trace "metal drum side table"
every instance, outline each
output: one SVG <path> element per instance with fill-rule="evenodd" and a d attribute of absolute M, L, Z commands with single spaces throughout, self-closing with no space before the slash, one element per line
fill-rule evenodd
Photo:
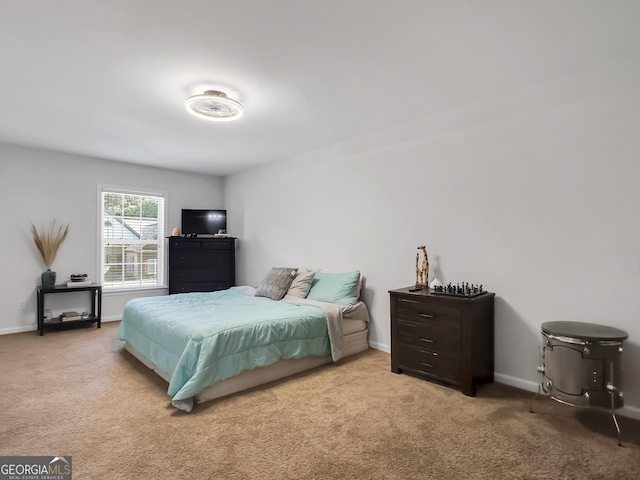
<path fill-rule="evenodd" d="M 627 332 L 616 328 L 590 323 L 565 321 L 543 322 L 541 329 L 543 343 L 542 366 L 537 367 L 541 375 L 538 391 L 531 401 L 542 391 L 553 399 L 561 403 L 581 407 L 600 407 L 609 408 L 618 434 L 618 444 L 621 445 L 619 425 L 613 409 L 623 407 L 623 394 L 621 390 L 621 364 L 624 340 L 628 338 Z"/>

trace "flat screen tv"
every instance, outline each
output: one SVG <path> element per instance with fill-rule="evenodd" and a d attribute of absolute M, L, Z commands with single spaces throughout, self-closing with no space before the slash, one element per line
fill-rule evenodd
<path fill-rule="evenodd" d="M 227 211 L 219 209 L 182 209 L 182 215 L 181 219 L 182 225 L 182 235 L 212 235 L 220 233 L 226 233 L 227 227 Z"/>

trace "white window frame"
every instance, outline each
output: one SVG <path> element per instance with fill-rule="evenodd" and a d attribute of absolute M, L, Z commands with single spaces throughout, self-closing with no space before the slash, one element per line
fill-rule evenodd
<path fill-rule="evenodd" d="M 132 187 L 125 187 L 109 185 L 98 185 L 97 199 L 98 207 L 98 248 L 99 254 L 97 263 L 98 281 L 103 287 L 103 292 L 133 291 L 166 288 L 166 260 L 165 231 L 167 223 L 167 200 L 168 196 L 166 191 L 154 191 Z M 157 261 L 157 284 L 129 285 L 110 286 L 105 284 L 105 248 L 108 243 L 104 237 L 104 214 L 103 193 L 111 193 L 137 196 L 156 197 L 162 199 L 162 213 L 159 212 L 157 239 L 144 239 L 136 240 L 128 239 L 111 241 L 117 243 L 136 244 L 153 244 L 157 245 L 158 256 Z M 145 263 L 141 261 L 140 268 Z"/>

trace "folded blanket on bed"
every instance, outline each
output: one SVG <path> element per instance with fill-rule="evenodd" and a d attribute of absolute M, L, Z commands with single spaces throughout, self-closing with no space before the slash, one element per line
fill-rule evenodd
<path fill-rule="evenodd" d="M 205 388 L 247 370 L 270 365 L 278 360 L 327 355 L 331 352 L 326 314 L 320 306 L 296 304 L 247 295 L 233 289 L 216 292 L 179 294 L 167 296 L 138 298 L 127 302 L 118 335 L 172 378 L 167 393 L 173 397 L 172 404 L 189 411 L 190 399 Z M 180 403 L 187 399 L 189 404 Z"/>

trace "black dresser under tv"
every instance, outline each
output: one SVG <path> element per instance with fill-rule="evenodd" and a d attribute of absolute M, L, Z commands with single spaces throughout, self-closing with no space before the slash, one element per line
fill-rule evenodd
<path fill-rule="evenodd" d="M 235 238 L 231 237 L 223 238 L 193 238 L 177 237 L 169 237 L 169 294 L 192 292 L 204 292 L 222 290 L 235 286 Z"/>

